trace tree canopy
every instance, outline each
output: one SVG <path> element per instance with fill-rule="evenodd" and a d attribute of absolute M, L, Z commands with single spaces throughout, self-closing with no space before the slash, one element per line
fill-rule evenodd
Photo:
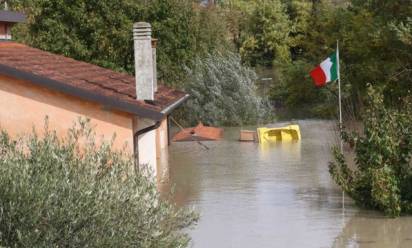
<path fill-rule="evenodd" d="M 36 47 L 117 70 L 133 73 L 132 24 L 136 21 L 146 21 L 152 24 L 155 37 L 159 39 L 158 60 L 160 78 L 167 84 L 184 88 L 188 85 L 186 69 L 194 67 L 197 58 L 207 57 L 209 54 L 228 50 L 241 55 L 242 63 L 255 67 L 271 67 L 275 78 L 272 83 L 269 98 L 287 109 L 300 109 L 310 107 L 306 113 L 310 116 L 330 116 L 333 110 L 336 87 L 332 85 L 326 89 L 314 89 L 308 75 L 311 68 L 321 61 L 336 48 L 336 41 L 340 40 L 341 68 L 342 81 L 344 88 L 344 97 L 360 110 L 366 94 L 366 85 L 370 83 L 384 88 L 385 103 L 394 104 L 411 89 L 412 55 L 412 5 L 410 1 L 356 0 L 251 0 L 226 0 L 214 1 L 206 5 L 194 0 L 125 0 L 115 1 L 53 0 L 38 1 L 28 0 L 12 0 L 10 5 L 15 9 L 23 9 L 29 16 L 28 25 L 19 25 L 14 31 L 17 39 Z"/>
<path fill-rule="evenodd" d="M 226 39 L 225 25 L 219 19 L 219 12 L 196 5 L 190 0 L 155 0 L 151 1 L 139 0 L 121 0 L 117 1 L 61 0 L 32 1 L 28 0 L 15 0 L 10 3 L 12 8 L 22 10 L 28 14 L 28 24 L 19 26 L 15 31 L 15 36 L 21 41 L 42 49 L 117 70 L 134 73 L 132 27 L 134 22 L 143 21 L 151 23 L 154 37 L 159 40 L 158 53 L 159 77 L 169 84 L 180 85 L 184 79 L 184 66 L 190 66 L 193 56 L 207 54 L 210 50 L 222 49 L 227 45 Z"/>

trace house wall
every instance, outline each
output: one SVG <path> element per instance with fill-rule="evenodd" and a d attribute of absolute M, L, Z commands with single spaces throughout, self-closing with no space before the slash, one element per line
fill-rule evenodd
<path fill-rule="evenodd" d="M 162 120 L 161 124 L 157 130 L 156 131 L 156 149 L 157 159 L 159 159 L 160 158 L 162 153 L 168 146 L 168 123 L 167 118 L 166 118 Z"/>
<path fill-rule="evenodd" d="M 139 155 L 139 164 L 143 166 L 148 166 L 155 177 L 157 174 L 157 167 L 156 146 L 156 130 L 153 130 L 140 136 L 139 137 L 138 151 Z"/>
<path fill-rule="evenodd" d="M 69 127 L 70 129 L 80 116 L 85 116 L 89 118 L 96 134 L 97 141 L 107 140 L 111 140 L 114 134 L 116 134 L 116 138 L 114 142 L 114 148 L 133 153 L 133 119 L 131 115 L 111 110 L 104 109 L 102 105 L 91 102 L 85 101 L 35 85 L 29 82 L 0 75 L 0 128 L 4 128 L 13 136 L 31 132 L 34 126 L 38 131 L 43 130 L 45 118 L 48 115 L 50 129 L 54 129 L 59 136 L 65 136 Z"/>
<path fill-rule="evenodd" d="M 157 140 L 156 135 L 158 130 L 156 129 L 138 136 L 137 144 L 138 154 L 138 161 L 140 166 L 147 166 L 156 177 L 157 174 L 157 159 L 156 154 Z M 153 120 L 135 117 L 133 121 L 133 125 L 134 133 L 138 132 L 138 131 L 155 124 Z"/>
<path fill-rule="evenodd" d="M 159 159 L 163 158 L 162 156 L 167 153 L 168 142 L 167 123 L 167 117 L 161 121 L 160 126 L 156 129 L 141 135 L 138 138 L 138 158 L 140 166 L 148 166 L 155 176 L 159 176 L 159 172 L 162 168 L 159 168 Z M 155 121 L 141 118 L 135 117 L 133 127 L 134 125 L 134 133 L 145 128 L 156 124 Z"/>
<path fill-rule="evenodd" d="M 158 186 L 161 188 L 162 185 L 169 180 L 170 180 L 170 173 L 168 161 L 169 161 L 168 147 L 169 143 L 168 136 L 168 119 L 166 118 L 162 120 L 161 124 L 157 130 L 157 138 L 157 143 L 156 141 L 157 147 L 157 178 Z"/>

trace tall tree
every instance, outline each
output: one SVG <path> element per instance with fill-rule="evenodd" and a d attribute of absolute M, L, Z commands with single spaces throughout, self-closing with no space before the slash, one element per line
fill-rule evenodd
<path fill-rule="evenodd" d="M 289 48 L 290 38 L 289 36 L 291 23 L 286 13 L 285 6 L 278 0 L 256 0 L 247 22 L 244 33 L 241 34 L 242 40 L 242 44 L 240 51 L 242 57 L 253 65 L 260 64 L 271 65 L 274 60 L 285 62 L 290 62 L 290 52 Z"/>
<path fill-rule="evenodd" d="M 134 73 L 133 58 L 132 25 L 137 21 L 145 21 L 152 24 L 155 37 L 159 39 L 158 60 L 160 77 L 168 83 L 178 83 L 183 80 L 185 66 L 190 66 L 191 60 L 197 55 L 205 54 L 216 49 L 226 46 L 225 25 L 220 20 L 218 11 L 202 8 L 192 0 L 121 0 L 117 1 L 101 0 L 49 0 L 41 1 L 15 0 L 11 2 L 13 8 L 22 9 L 28 14 L 28 24 L 17 28 L 15 32 L 17 39 L 38 48 L 97 64 L 106 67 L 131 73 Z"/>

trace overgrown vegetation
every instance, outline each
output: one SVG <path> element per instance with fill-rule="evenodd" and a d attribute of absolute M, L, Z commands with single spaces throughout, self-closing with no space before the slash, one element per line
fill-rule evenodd
<path fill-rule="evenodd" d="M 46 127 L 43 134 L 33 133 L 19 139 L 13 139 L 3 130 L 0 135 L 0 247 L 186 247 L 190 239 L 181 229 L 191 226 L 197 219 L 197 215 L 186 209 L 179 209 L 166 201 L 160 200 L 155 184 L 141 173 L 134 170 L 133 158 L 121 152 L 113 151 L 110 144 L 96 144 L 93 133 L 86 121 L 81 121 L 79 125 L 70 130 L 65 139 L 58 138 L 55 133 Z"/>
<path fill-rule="evenodd" d="M 221 54 L 215 53 L 202 58 L 197 58 L 192 69 L 188 71 L 188 83 L 185 88 L 191 96 L 186 106 L 184 113 L 185 119 L 194 121 L 201 120 L 206 124 L 215 125 L 236 125 L 255 124 L 267 120 L 271 120 L 272 114 L 267 99 L 263 98 L 257 94 L 257 88 L 255 84 L 257 77 L 255 72 L 251 69 L 242 65 L 240 57 L 236 54 L 230 53 Z"/>
<path fill-rule="evenodd" d="M 194 57 L 204 55 L 213 50 L 222 50 L 228 46 L 225 23 L 221 20 L 219 11 L 202 7 L 190 0 L 119 0 L 115 1 L 107 0 L 48 0 L 44 1 L 30 0 L 11 0 L 9 2 L 12 8 L 21 10 L 28 14 L 28 23 L 17 27 L 14 31 L 15 36 L 18 40 L 38 48 L 120 71 L 134 73 L 134 65 L 132 27 L 134 22 L 143 21 L 151 23 L 154 37 L 159 40 L 157 53 L 158 57 L 158 69 L 159 77 L 167 84 L 180 86 L 185 78 L 185 66 L 190 66 Z"/>
<path fill-rule="evenodd" d="M 356 109 L 360 109 L 365 96 L 367 83 L 384 86 L 385 103 L 389 105 L 398 104 L 398 98 L 406 95 L 406 89 L 412 89 L 411 73 L 412 49 L 412 10 L 410 2 L 402 0 L 387 1 L 333 0 L 308 1 L 304 0 L 220 0 L 206 6 L 197 0 L 123 0 L 119 1 L 51 0 L 44 1 L 24 0 L 9 1 L 12 8 L 23 10 L 29 15 L 28 25 L 20 25 L 14 31 L 17 39 L 36 47 L 118 70 L 133 73 L 133 56 L 131 27 L 134 21 L 147 21 L 153 25 L 154 36 L 159 39 L 158 60 L 160 78 L 167 84 L 185 89 L 188 80 L 185 68 L 195 69 L 197 58 L 204 58 L 211 54 L 228 50 L 241 55 L 242 63 L 252 66 L 265 66 L 273 68 L 274 81 L 267 97 L 289 113 L 304 114 L 308 117 L 330 117 L 337 102 L 333 97 L 334 89 L 314 89 L 308 74 L 311 68 L 321 61 L 336 48 L 336 40 L 340 40 L 341 72 L 345 98 L 351 99 Z"/>
<path fill-rule="evenodd" d="M 407 90 L 411 90 L 412 32 L 411 18 L 412 12 L 411 3 L 400 0 L 388 1 L 383 0 L 373 1 L 345 0 L 340 1 L 324 0 L 319 1 L 291 0 L 286 1 L 278 0 L 265 1 L 261 0 L 248 1 L 244 0 L 226 0 L 221 5 L 228 9 L 228 23 L 234 42 L 244 61 L 256 65 L 272 66 L 276 76 L 273 82 L 270 98 L 290 111 L 299 108 L 306 109 L 311 106 L 306 113 L 310 116 L 325 116 L 325 112 L 319 110 L 324 108 L 329 109 L 336 105 L 336 99 L 321 96 L 329 93 L 322 90 L 315 93 L 308 74 L 311 68 L 325 58 L 336 48 L 336 41 L 340 40 L 341 72 L 345 98 L 349 98 L 359 111 L 366 95 L 366 84 L 370 83 L 375 85 L 384 86 L 385 103 L 389 105 L 398 104 L 397 99 L 406 95 Z M 289 71 L 300 71 L 300 77 L 290 77 Z M 302 92 L 302 85 L 307 85 Z M 303 64 L 307 65 L 302 69 Z M 306 97 L 307 94 L 313 97 Z"/>
<path fill-rule="evenodd" d="M 342 136 L 345 142 L 353 147 L 355 155 L 355 167 L 351 169 L 344 157 L 336 148 L 334 152 L 335 158 L 335 162 L 330 163 L 330 173 L 337 184 L 354 199 L 356 203 L 362 206 L 383 211 L 388 215 L 393 216 L 412 213 L 412 169 L 411 164 L 412 152 L 412 102 L 410 97 L 404 98 L 400 107 L 385 107 L 383 94 L 371 87 L 368 89 L 368 98 L 366 110 L 362 120 L 363 127 L 363 134 L 343 132 Z"/>

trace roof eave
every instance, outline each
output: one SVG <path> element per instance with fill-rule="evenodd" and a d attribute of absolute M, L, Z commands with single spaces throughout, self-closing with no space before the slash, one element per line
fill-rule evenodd
<path fill-rule="evenodd" d="M 176 101 L 161 111 L 162 114 L 167 115 L 168 115 L 175 109 L 185 102 L 190 96 L 191 95 L 187 94 L 186 95 Z"/>
<path fill-rule="evenodd" d="M 111 97 L 105 96 L 71 86 L 55 80 L 45 77 L 37 75 L 10 67 L 2 64 L 0 64 L 0 73 L 8 76 L 23 80 L 31 81 L 32 83 L 70 95 L 75 96 L 88 101 L 93 101 L 101 104 L 106 107 L 118 110 L 132 114 L 137 115 L 144 118 L 152 119 L 157 121 L 163 119 L 167 113 L 160 112 L 142 107 L 137 106 L 127 102 L 116 99 Z M 175 103 L 166 108 L 167 109 Z"/>
<path fill-rule="evenodd" d="M 26 15 L 20 12 L 11 11 L 5 10 L 0 10 L 0 21 L 4 22 L 15 23 L 25 23 L 26 21 Z"/>

